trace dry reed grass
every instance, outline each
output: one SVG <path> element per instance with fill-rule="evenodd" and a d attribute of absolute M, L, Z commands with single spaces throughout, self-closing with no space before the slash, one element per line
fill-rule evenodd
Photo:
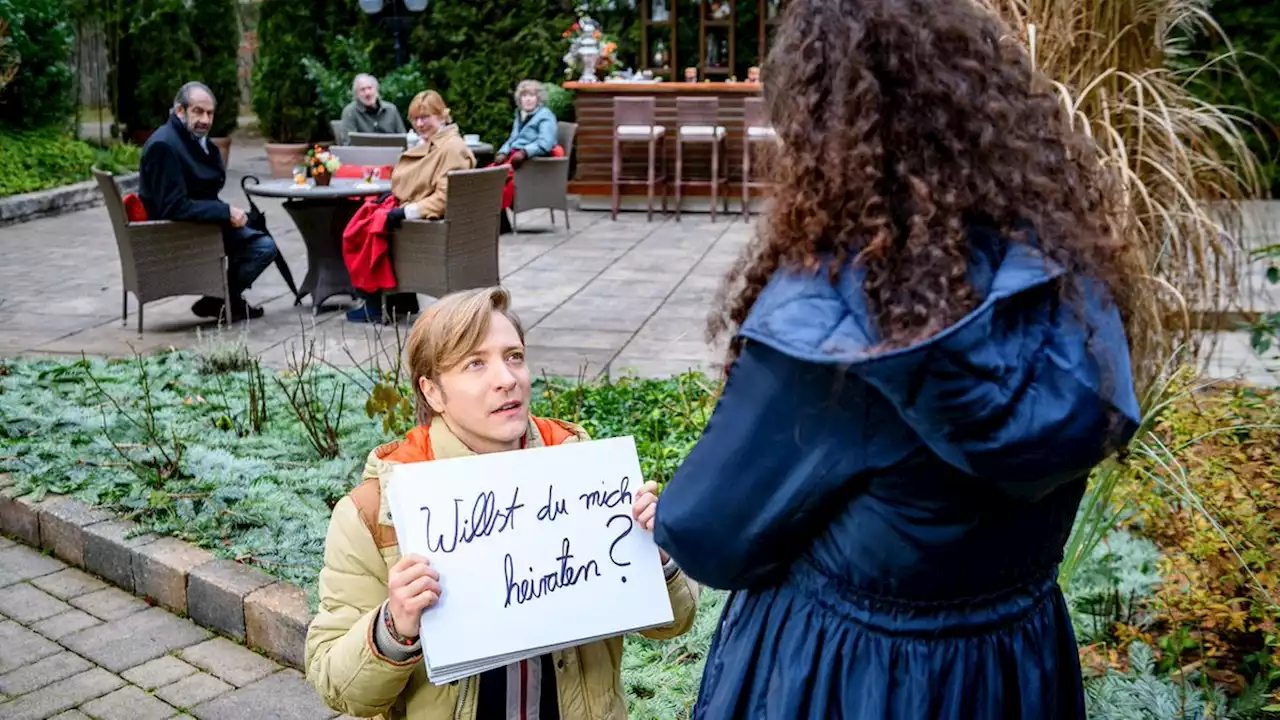
<path fill-rule="evenodd" d="M 1202 360 L 1214 336 L 1201 330 L 1229 312 L 1242 309 L 1250 287 L 1240 201 L 1263 197 L 1261 168 L 1241 132 L 1248 122 L 1245 111 L 1215 106 L 1200 100 L 1193 91 L 1204 69 L 1233 64 L 1233 56 L 1189 60 L 1182 49 L 1192 32 L 1222 33 L 1207 11 L 1209 0 L 981 0 L 1005 18 L 1028 49 L 1038 69 L 1052 82 L 1076 127 L 1093 137 L 1108 166 L 1118 172 L 1121 215 L 1118 225 L 1139 249 L 1150 274 L 1133 280 L 1144 285 L 1132 342 L 1140 397 L 1150 397 L 1147 390 L 1159 382 L 1160 369 L 1171 356 L 1184 363 Z"/>

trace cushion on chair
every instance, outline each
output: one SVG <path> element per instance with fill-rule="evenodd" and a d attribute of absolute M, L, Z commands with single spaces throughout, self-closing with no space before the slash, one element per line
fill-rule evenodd
<path fill-rule="evenodd" d="M 749 139 L 771 139 L 776 138 L 776 131 L 771 127 L 752 126 L 747 128 L 747 135 Z"/>
<path fill-rule="evenodd" d="M 561 158 L 565 157 L 565 153 L 564 148 L 558 144 L 553 147 L 550 153 L 550 157 L 555 158 Z"/>
<path fill-rule="evenodd" d="M 618 125 L 615 129 L 616 135 L 620 137 L 632 137 L 645 138 L 662 136 L 665 132 L 665 127 L 661 126 L 635 125 Z"/>
<path fill-rule="evenodd" d="M 122 202 L 127 221 L 131 223 L 148 221 L 147 211 L 139 196 L 134 193 L 129 193 L 123 197 Z"/>
<path fill-rule="evenodd" d="M 726 128 L 722 126 L 696 125 L 684 125 L 679 127 L 679 132 L 682 137 L 703 138 L 708 138 L 723 139 L 727 133 Z"/>

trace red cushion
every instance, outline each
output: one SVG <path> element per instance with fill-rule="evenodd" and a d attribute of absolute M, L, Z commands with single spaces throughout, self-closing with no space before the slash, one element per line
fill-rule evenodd
<path fill-rule="evenodd" d="M 126 215 L 128 222 L 144 222 L 148 221 L 146 209 L 138 195 L 134 193 L 129 193 L 123 197 L 123 205 Z"/>
<path fill-rule="evenodd" d="M 558 145 L 558 144 L 551 149 L 550 157 L 557 158 L 565 157 L 565 152 L 562 146 Z"/>
<path fill-rule="evenodd" d="M 365 167 L 360 165 L 341 165 L 334 174 L 334 178 L 362 179 Z M 381 180 L 386 181 L 390 179 L 393 168 L 391 165 L 380 167 L 380 176 Z"/>

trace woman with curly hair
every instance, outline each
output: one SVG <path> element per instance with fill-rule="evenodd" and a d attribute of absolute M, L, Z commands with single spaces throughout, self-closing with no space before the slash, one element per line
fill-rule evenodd
<path fill-rule="evenodd" d="M 1130 439 L 1139 421 L 1128 346 L 1136 304 L 1130 282 L 1144 270 L 1114 224 L 1112 179 L 1089 140 L 1073 130 L 1058 98 L 998 17 L 972 0 L 791 0 L 763 76 L 777 141 L 773 195 L 759 235 L 725 280 L 710 333 L 729 334 L 726 385 L 703 436 L 642 523 L 691 578 L 732 591 L 709 653 L 695 718 L 916 718 L 965 720 L 1084 717 L 1081 676 L 1068 609 L 1056 582 L 1058 564 L 1091 468 Z"/>

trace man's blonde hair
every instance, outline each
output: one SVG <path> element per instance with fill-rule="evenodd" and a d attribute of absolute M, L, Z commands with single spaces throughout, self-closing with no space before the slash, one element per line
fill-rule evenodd
<path fill-rule="evenodd" d="M 440 117 L 447 123 L 452 122 L 451 113 L 442 96 L 434 90 L 427 90 L 419 93 L 413 98 L 408 109 L 408 117 L 412 120 L 419 117 L 432 116 Z"/>
<path fill-rule="evenodd" d="M 524 330 L 518 318 L 511 309 L 510 294 L 502 287 L 489 287 L 452 293 L 441 298 L 420 314 L 409 335 L 406 349 L 408 366 L 414 389 L 417 422 L 421 425 L 429 425 L 435 414 L 421 389 L 419 379 L 423 377 L 436 383 L 441 374 L 458 366 L 483 343 L 490 328 L 493 312 L 499 312 L 513 324 L 522 344 L 524 343 Z"/>

